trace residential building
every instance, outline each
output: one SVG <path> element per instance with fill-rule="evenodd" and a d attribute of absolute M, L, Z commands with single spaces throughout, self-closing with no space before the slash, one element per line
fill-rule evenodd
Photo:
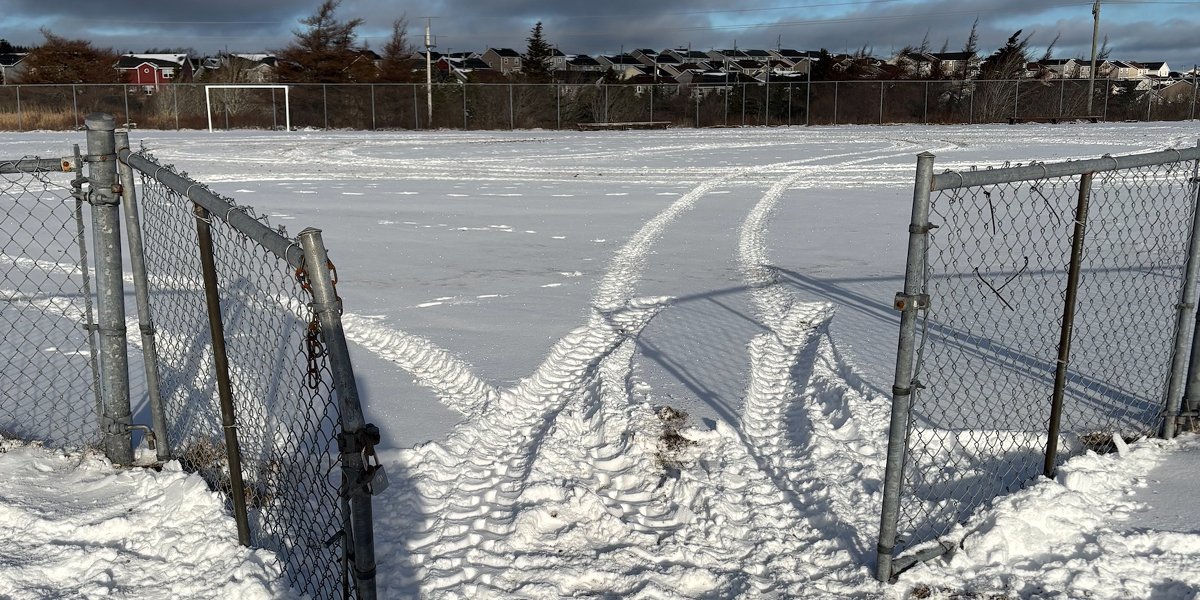
<path fill-rule="evenodd" d="M 173 82 L 190 82 L 194 72 L 193 63 L 186 54 L 127 54 L 120 57 L 115 67 L 121 74 L 126 83 L 138 85 L 148 94 L 157 90 L 163 85 L 167 85 Z"/>
<path fill-rule="evenodd" d="M 28 53 L 0 53 L 0 85 L 6 85 L 14 83 L 17 77 L 24 69 L 23 62 Z"/>
<path fill-rule="evenodd" d="M 493 69 L 504 75 L 522 71 L 522 56 L 517 52 L 510 48 L 489 48 L 479 57 Z"/>

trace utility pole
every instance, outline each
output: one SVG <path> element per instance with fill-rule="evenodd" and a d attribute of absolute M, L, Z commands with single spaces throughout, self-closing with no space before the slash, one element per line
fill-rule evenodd
<path fill-rule="evenodd" d="M 1093 116 L 1094 91 L 1096 74 L 1097 42 L 1100 12 L 1100 0 L 1095 0 L 1092 11 L 1094 18 L 1094 22 L 1091 49 L 1090 75 L 1088 102 L 1088 116 Z"/>
<path fill-rule="evenodd" d="M 425 39 L 427 75 L 427 126 L 432 128 L 433 116 L 432 77 L 432 68 L 431 51 L 434 46 L 432 42 L 431 31 L 431 23 L 432 17 L 427 17 L 427 23 L 425 33 Z"/>

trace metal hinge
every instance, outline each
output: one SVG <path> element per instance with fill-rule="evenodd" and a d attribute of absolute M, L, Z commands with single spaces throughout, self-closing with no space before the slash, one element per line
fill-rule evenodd
<path fill-rule="evenodd" d="M 930 306 L 930 296 L 927 294 L 919 294 L 911 295 L 900 292 L 896 294 L 894 301 L 894 309 L 901 311 L 907 310 L 911 303 L 912 307 L 917 310 L 927 310 Z"/>

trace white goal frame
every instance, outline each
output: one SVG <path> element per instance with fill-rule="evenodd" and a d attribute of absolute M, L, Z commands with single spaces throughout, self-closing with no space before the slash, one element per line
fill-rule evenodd
<path fill-rule="evenodd" d="M 289 86 L 277 84 L 205 84 L 206 109 L 206 113 L 208 121 L 208 132 L 214 132 L 211 108 L 211 102 L 210 89 L 283 89 L 285 102 L 285 131 L 291 131 L 290 120 L 290 109 Z"/>

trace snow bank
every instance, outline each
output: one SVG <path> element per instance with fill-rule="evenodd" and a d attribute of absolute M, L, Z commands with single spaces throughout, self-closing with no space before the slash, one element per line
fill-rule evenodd
<path fill-rule="evenodd" d="M 1174 442 L 1144 440 L 1107 455 L 1087 454 L 1073 458 L 1060 468 L 1055 482 L 1043 479 L 1026 489 L 998 500 L 992 509 L 979 513 L 956 531 L 960 547 L 948 561 L 935 561 L 915 568 L 901 577 L 902 587 L 917 597 L 938 598 L 962 597 L 953 593 L 971 593 L 971 597 L 1127 599 L 1131 598 L 1194 599 L 1200 587 L 1200 517 L 1195 510 L 1195 466 L 1200 458 L 1200 437 L 1189 436 Z M 1163 472 L 1173 480 L 1184 472 L 1188 480 L 1179 493 L 1158 493 L 1173 486 L 1158 477 Z M 1178 532 L 1147 528 L 1146 523 L 1170 521 Z"/>
<path fill-rule="evenodd" d="M 160 473 L 152 470 L 116 470 L 105 458 L 91 452 L 65 455 L 34 446 L 0 439 L 0 598 L 91 598 L 105 596 L 179 598 L 286 598 L 294 596 L 279 582 L 280 571 L 272 553 L 238 546 L 235 526 L 218 495 L 210 491 L 200 477 L 183 473 L 177 463 L 168 463 Z"/>

